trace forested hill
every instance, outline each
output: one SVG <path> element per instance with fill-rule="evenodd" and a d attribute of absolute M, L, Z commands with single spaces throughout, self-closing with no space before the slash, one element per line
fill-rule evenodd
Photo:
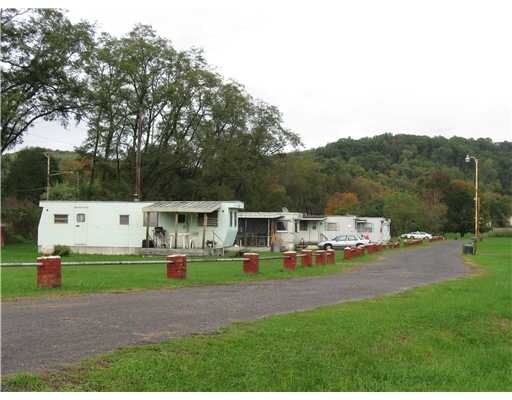
<path fill-rule="evenodd" d="M 314 150 L 315 158 L 323 163 L 334 164 L 339 168 L 345 166 L 350 169 L 359 167 L 363 168 L 362 174 L 373 178 L 391 188 L 400 188 L 407 190 L 414 186 L 414 181 L 436 171 L 443 171 L 452 178 L 463 179 L 469 179 L 475 171 L 473 161 L 469 166 L 465 161 L 466 154 L 473 155 L 479 158 L 480 175 L 480 183 L 485 190 L 512 195 L 512 142 L 495 143 L 490 139 L 466 139 L 459 137 L 446 138 L 440 136 L 431 138 L 426 136 L 384 134 L 357 140 L 348 138 L 344 138 Z"/>
<path fill-rule="evenodd" d="M 482 229 L 506 225 L 512 213 L 512 142 L 495 143 L 489 139 L 468 139 L 457 137 L 450 138 L 400 134 L 385 134 L 361 139 L 344 138 L 316 149 L 294 153 L 275 159 L 272 174 L 267 177 L 269 194 L 264 206 L 276 209 L 280 203 L 291 209 L 340 214 L 349 213 L 372 216 L 385 216 L 393 219 L 393 233 L 416 229 L 421 229 L 439 232 L 448 231 L 467 232 L 472 231 L 474 207 L 474 162 L 465 163 L 466 154 L 477 157 L 479 161 L 480 204 Z"/>

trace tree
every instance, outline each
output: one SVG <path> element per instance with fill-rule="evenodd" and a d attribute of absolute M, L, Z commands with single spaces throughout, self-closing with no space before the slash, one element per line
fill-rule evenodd
<path fill-rule="evenodd" d="M 1 114 L 2 138 L 2 153 L 23 142 L 23 136 L 36 120 L 53 120 L 58 119 L 66 124 L 72 114 L 79 119 L 81 112 L 81 101 L 83 89 L 81 62 L 91 43 L 92 29 L 90 25 L 83 22 L 73 25 L 59 9 L 2 9 L 1 14 L 2 37 L 1 48 L 2 78 L 1 82 L 2 100 Z"/>
<path fill-rule="evenodd" d="M 445 229 L 450 232 L 459 232 L 463 237 L 466 232 L 470 232 L 474 231 L 474 195 L 475 191 L 473 185 L 463 180 L 452 180 L 449 191 L 444 194 L 444 200 L 448 208 L 446 216 L 447 220 Z"/>
<path fill-rule="evenodd" d="M 16 153 L 16 157 L 11 161 L 10 170 L 6 180 L 6 191 L 8 196 L 12 196 L 19 200 L 28 200 L 34 204 L 37 205 L 42 195 L 46 191 L 47 175 L 47 159 L 45 155 L 46 150 L 41 148 L 27 148 Z M 52 172 L 58 172 L 58 163 L 52 156 L 50 159 L 50 167 Z M 60 181 L 60 176 L 53 176 L 51 183 Z"/>
<path fill-rule="evenodd" d="M 348 214 L 356 214 L 359 203 L 357 194 L 350 192 L 345 192 L 343 193 L 334 193 L 328 198 L 326 206 L 324 211 L 326 215 L 327 214 L 343 215 Z"/>
<path fill-rule="evenodd" d="M 487 215 L 489 221 L 493 227 L 504 227 L 508 225 L 509 219 L 512 214 L 512 197 L 502 195 L 498 193 L 487 193 L 482 196 L 482 201 L 481 208 L 484 214 Z"/>
<path fill-rule="evenodd" d="M 384 200 L 383 211 L 385 217 L 391 219 L 392 235 L 397 235 L 411 231 L 423 229 L 425 221 L 421 200 L 415 195 L 403 192 L 394 192 L 385 196 Z"/>

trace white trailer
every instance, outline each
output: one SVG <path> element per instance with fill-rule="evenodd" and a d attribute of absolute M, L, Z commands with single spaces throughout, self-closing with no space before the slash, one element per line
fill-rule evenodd
<path fill-rule="evenodd" d="M 280 212 L 240 212 L 238 233 L 236 243 L 242 247 L 261 247 L 269 249 L 272 243 L 276 243 L 282 247 L 291 248 L 299 244 L 316 244 L 321 241 L 331 239 L 339 235 L 358 234 L 365 236 L 372 242 L 379 243 L 388 242 L 390 238 L 390 220 L 382 217 L 360 217 L 352 215 L 339 215 L 317 216 L 308 215 L 298 212 L 291 212 L 285 209 Z"/>
<path fill-rule="evenodd" d="M 382 243 L 387 242 L 391 239 L 390 228 L 391 220 L 381 217 L 363 217 L 348 215 L 341 216 L 335 215 L 330 215 L 326 217 L 325 224 L 325 229 L 323 233 L 326 238 L 331 239 L 338 235 L 357 234 L 362 235 L 366 238 L 375 243 Z"/>
<path fill-rule="evenodd" d="M 40 251 L 59 245 L 69 246 L 72 251 L 80 253 L 113 254 L 137 254 L 157 249 L 170 252 L 174 251 L 185 252 L 194 250 L 199 253 L 204 253 L 207 248 L 223 248 L 233 245 L 237 230 L 237 212 L 245 206 L 240 201 L 201 201 L 133 202 L 95 201 L 41 201 L 42 212 L 38 228 L 38 247 Z"/>
<path fill-rule="evenodd" d="M 304 243 L 316 243 L 321 239 L 320 235 L 325 217 L 309 216 L 302 213 L 284 210 L 280 212 L 243 212 L 239 213 L 239 226 L 237 240 L 237 244 L 244 247 L 259 247 L 270 248 L 273 244 L 281 247 L 292 248 L 295 244 Z"/>

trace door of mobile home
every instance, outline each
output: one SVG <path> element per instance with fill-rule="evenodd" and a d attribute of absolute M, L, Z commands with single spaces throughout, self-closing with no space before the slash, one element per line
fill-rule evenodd
<path fill-rule="evenodd" d="M 88 224 L 90 216 L 88 211 L 88 207 L 75 207 L 74 210 L 74 245 L 87 245 L 88 239 Z"/>

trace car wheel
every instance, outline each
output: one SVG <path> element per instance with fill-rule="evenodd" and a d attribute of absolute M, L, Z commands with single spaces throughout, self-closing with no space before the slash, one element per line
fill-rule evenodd
<path fill-rule="evenodd" d="M 330 244 L 325 244 L 324 246 L 324 250 L 329 250 L 333 248 L 334 247 Z"/>

